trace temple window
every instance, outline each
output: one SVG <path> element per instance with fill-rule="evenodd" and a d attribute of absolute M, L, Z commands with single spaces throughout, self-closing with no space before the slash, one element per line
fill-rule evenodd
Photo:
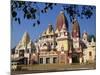
<path fill-rule="evenodd" d="M 43 58 L 40 58 L 40 64 L 43 64 Z"/>
<path fill-rule="evenodd" d="M 51 38 L 53 38 L 53 35 L 51 35 Z"/>
<path fill-rule="evenodd" d="M 54 57 L 53 59 L 53 63 L 57 63 L 57 57 Z"/>
<path fill-rule="evenodd" d="M 48 36 L 45 37 L 48 38 Z"/>
<path fill-rule="evenodd" d="M 47 46 L 45 42 L 43 46 Z"/>
<path fill-rule="evenodd" d="M 20 50 L 19 53 L 19 57 L 22 56 L 23 58 L 24 54 L 24 50 Z"/>
<path fill-rule="evenodd" d="M 57 46 L 57 42 L 55 42 L 56 47 Z"/>
<path fill-rule="evenodd" d="M 50 63 L 50 58 L 46 58 L 46 62 L 47 64 Z"/>
<path fill-rule="evenodd" d="M 92 56 L 92 52 L 90 50 L 89 55 L 90 56 Z"/>

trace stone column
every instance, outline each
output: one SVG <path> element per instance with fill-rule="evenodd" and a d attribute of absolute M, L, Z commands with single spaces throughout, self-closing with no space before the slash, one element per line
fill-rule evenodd
<path fill-rule="evenodd" d="M 43 57 L 43 64 L 46 64 L 46 57 Z"/>
<path fill-rule="evenodd" d="M 86 63 L 86 56 L 83 57 L 83 62 Z"/>
<path fill-rule="evenodd" d="M 72 64 L 72 58 L 70 56 L 69 60 L 69 64 Z"/>
<path fill-rule="evenodd" d="M 27 55 L 27 64 L 29 64 L 30 56 L 29 57 L 30 54 L 29 53 L 25 55 Z"/>
<path fill-rule="evenodd" d="M 68 56 L 69 61 L 68 59 L 70 65 L 71 63 L 72 65 L 72 55 L 73 54 L 69 53 L 69 58 Z"/>
<path fill-rule="evenodd" d="M 82 57 L 80 57 L 79 60 L 80 64 L 82 64 Z"/>
<path fill-rule="evenodd" d="M 81 65 L 82 63 L 82 53 L 80 53 L 79 62 Z"/>
<path fill-rule="evenodd" d="M 53 64 L 53 58 L 55 57 L 50 57 L 50 64 Z"/>

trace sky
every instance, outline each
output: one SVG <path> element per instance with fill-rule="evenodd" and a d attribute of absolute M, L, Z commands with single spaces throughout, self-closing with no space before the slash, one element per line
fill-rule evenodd
<path fill-rule="evenodd" d="M 42 33 L 42 32 L 46 30 L 48 26 L 48 24 L 52 24 L 55 29 L 56 23 L 56 19 L 60 12 L 61 10 L 62 12 L 62 4 L 60 4 L 58 5 L 51 10 L 49 10 L 49 12 L 44 14 L 40 13 L 40 25 L 36 25 L 35 27 L 32 26 L 35 21 L 33 20 L 28 20 L 23 18 L 23 12 L 21 11 L 20 10 L 18 14 L 17 14 L 21 19 L 21 24 L 18 24 L 18 22 L 16 22 L 13 20 L 11 20 L 11 48 L 13 48 L 18 44 L 22 37 L 24 33 L 24 32 L 28 32 L 29 35 L 32 41 L 35 41 Z M 82 18 L 84 19 L 77 18 L 78 21 L 80 26 L 81 34 L 85 31 L 89 34 L 97 35 L 96 34 L 96 11 L 94 11 L 93 14 L 90 19 Z M 69 28 L 69 32 L 71 32 L 72 25 L 71 24 L 69 17 L 67 13 L 65 13 L 65 15 L 67 18 L 69 25 L 68 24 Z M 42 3 L 39 3 L 38 6 L 40 9 L 43 7 Z"/>

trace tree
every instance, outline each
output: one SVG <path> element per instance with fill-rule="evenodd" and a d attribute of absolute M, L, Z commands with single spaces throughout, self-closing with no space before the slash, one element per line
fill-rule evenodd
<path fill-rule="evenodd" d="M 93 37 L 94 41 L 96 41 L 96 36 L 92 34 L 90 35 L 88 35 L 88 40 L 90 43 Z"/>
<path fill-rule="evenodd" d="M 20 17 L 17 16 L 17 15 L 19 11 L 23 11 L 23 17 L 27 19 L 27 20 L 31 20 L 29 19 L 34 20 L 35 20 L 35 23 L 33 23 L 33 26 L 38 25 L 40 25 L 40 13 L 44 13 L 43 14 L 50 12 L 48 11 L 51 10 L 59 4 L 53 3 L 41 3 L 45 6 L 44 7 L 40 9 L 38 6 L 38 3 L 34 2 L 26 1 L 14 1 L 12 0 L 11 3 L 11 15 L 12 19 L 13 19 L 20 24 L 21 22 Z M 63 10 L 69 15 L 70 19 L 71 22 L 72 20 L 74 17 L 74 16 L 79 17 L 82 19 L 82 18 L 86 18 L 87 19 L 91 18 L 92 14 L 93 16 L 93 12 L 95 8 L 96 7 L 90 6 L 83 6 L 79 7 L 79 5 L 75 5 L 66 4 L 62 5 Z"/>

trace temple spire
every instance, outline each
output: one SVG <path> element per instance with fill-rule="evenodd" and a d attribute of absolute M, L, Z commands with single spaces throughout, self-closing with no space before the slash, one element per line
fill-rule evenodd
<path fill-rule="evenodd" d="M 59 30 L 60 32 L 63 27 L 64 24 L 66 28 L 67 31 L 68 29 L 68 22 L 66 17 L 64 13 L 64 11 L 60 11 L 59 15 L 57 16 L 56 27 L 56 31 L 58 28 L 58 32 Z"/>

